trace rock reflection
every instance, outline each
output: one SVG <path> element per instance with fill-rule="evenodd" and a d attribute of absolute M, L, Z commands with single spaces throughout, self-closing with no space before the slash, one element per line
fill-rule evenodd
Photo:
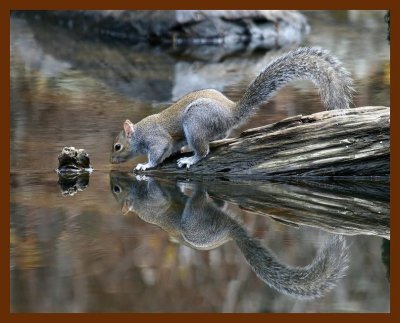
<path fill-rule="evenodd" d="M 76 149 L 73 147 L 64 147 L 62 151 L 58 156 L 59 165 L 56 170 L 59 178 L 58 183 L 63 196 L 74 196 L 77 192 L 82 191 L 88 186 L 89 180 L 89 176 L 92 171 L 90 164 L 89 154 L 83 149 Z"/>
<path fill-rule="evenodd" d="M 58 173 L 59 181 L 58 179 L 58 184 L 60 189 L 63 196 L 72 196 L 86 189 L 89 183 L 89 179 L 90 175 L 89 173 Z"/>
<path fill-rule="evenodd" d="M 294 267 L 281 263 L 269 249 L 263 246 L 255 239 L 249 236 L 246 230 L 239 222 L 234 215 L 227 211 L 223 205 L 219 205 L 209 197 L 206 190 L 198 183 L 177 182 L 176 184 L 170 181 L 143 176 L 134 176 L 130 174 L 114 171 L 110 172 L 110 184 L 112 193 L 121 206 L 122 213 L 134 212 L 143 220 L 158 226 L 169 233 L 172 238 L 192 248 L 200 250 L 208 250 L 216 248 L 230 240 L 234 241 L 243 254 L 247 262 L 260 279 L 273 288 L 284 294 L 297 298 L 310 299 L 322 296 L 336 285 L 339 279 L 344 276 L 348 265 L 348 250 L 345 239 L 341 236 L 333 236 L 326 241 L 310 264 L 303 267 Z"/>

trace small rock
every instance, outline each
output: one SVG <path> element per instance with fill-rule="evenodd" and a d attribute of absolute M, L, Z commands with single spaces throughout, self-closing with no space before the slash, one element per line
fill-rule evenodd
<path fill-rule="evenodd" d="M 83 149 L 77 149 L 74 147 L 64 147 L 58 157 L 59 164 L 57 170 L 58 173 L 72 173 L 87 172 L 91 172 L 92 170 L 88 153 Z"/>

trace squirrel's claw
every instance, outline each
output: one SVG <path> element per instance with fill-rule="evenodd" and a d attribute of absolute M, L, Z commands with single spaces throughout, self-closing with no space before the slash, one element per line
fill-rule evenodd
<path fill-rule="evenodd" d="M 135 168 L 135 170 L 144 170 L 148 169 L 152 167 L 149 163 L 143 164 L 139 163 Z"/>
<path fill-rule="evenodd" d="M 139 181 L 149 181 L 149 177 L 145 175 L 136 175 L 136 180 Z"/>
<path fill-rule="evenodd" d="M 185 157 L 178 159 L 177 164 L 179 168 L 182 168 L 185 164 L 187 169 L 192 165 L 195 164 L 198 160 L 199 159 L 195 156 L 191 156 L 193 157 Z"/>

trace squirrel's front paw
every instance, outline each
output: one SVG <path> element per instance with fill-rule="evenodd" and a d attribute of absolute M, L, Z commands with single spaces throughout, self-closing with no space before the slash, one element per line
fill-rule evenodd
<path fill-rule="evenodd" d="M 136 175 L 136 180 L 139 181 L 149 181 L 149 177 L 145 175 Z"/>
<path fill-rule="evenodd" d="M 135 168 L 135 170 L 139 171 L 140 170 L 144 170 L 148 169 L 152 167 L 149 163 L 143 164 L 139 163 Z"/>

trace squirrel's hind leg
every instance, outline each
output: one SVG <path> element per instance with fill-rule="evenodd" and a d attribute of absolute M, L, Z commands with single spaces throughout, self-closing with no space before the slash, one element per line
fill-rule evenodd
<path fill-rule="evenodd" d="M 178 167 L 183 167 L 184 165 L 188 168 L 202 159 L 209 153 L 209 142 L 226 136 L 226 134 L 230 127 L 231 114 L 229 110 L 219 104 L 220 103 L 212 99 L 206 98 L 202 98 L 194 101 L 187 107 L 183 119 L 183 128 L 186 140 L 190 148 L 194 150 L 194 155 L 190 157 L 183 157 L 178 160 Z"/>
<path fill-rule="evenodd" d="M 185 164 L 187 168 L 196 163 L 207 155 L 209 151 L 209 144 L 206 138 L 200 136 L 192 135 L 192 133 L 188 133 L 187 136 L 189 146 L 193 149 L 194 153 L 194 155 L 189 157 L 183 157 L 179 159 L 178 159 L 177 163 L 179 168 L 183 167 Z M 186 130 L 185 133 L 186 135 Z"/>

